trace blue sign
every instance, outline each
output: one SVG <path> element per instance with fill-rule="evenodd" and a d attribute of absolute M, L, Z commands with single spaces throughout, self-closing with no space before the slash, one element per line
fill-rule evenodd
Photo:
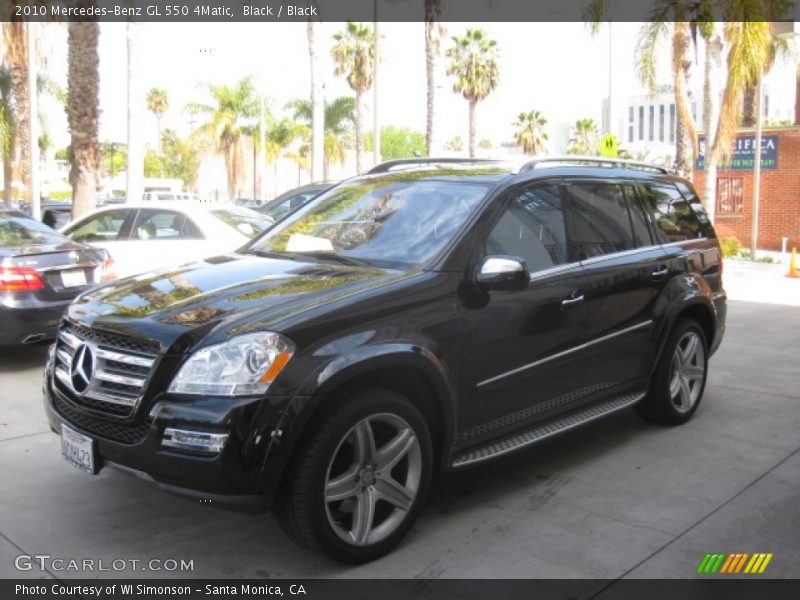
<path fill-rule="evenodd" d="M 755 136 L 751 135 L 738 136 L 733 143 L 733 153 L 726 161 L 719 164 L 717 169 L 724 170 L 753 170 L 755 162 Z M 778 159 L 778 135 L 761 136 L 761 168 L 772 170 L 777 169 Z M 696 160 L 695 169 L 704 170 L 705 139 L 699 138 L 700 152 Z"/>

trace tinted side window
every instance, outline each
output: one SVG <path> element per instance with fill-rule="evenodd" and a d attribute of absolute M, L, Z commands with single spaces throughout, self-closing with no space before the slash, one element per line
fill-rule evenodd
<path fill-rule="evenodd" d="M 692 187 L 686 183 L 682 182 L 677 182 L 676 184 L 680 192 L 688 202 L 690 206 L 696 215 L 701 227 L 702 235 L 709 238 L 715 238 L 716 236 L 712 226 L 702 202 Z"/>
<path fill-rule="evenodd" d="M 631 224 L 631 220 L 621 185 L 605 183 L 573 183 L 568 188 L 573 212 L 574 237 L 572 246 L 575 258 L 582 260 L 605 254 L 633 249 L 636 245 Z"/>
<path fill-rule="evenodd" d="M 651 246 L 653 243 L 652 235 L 648 223 L 646 213 L 639 198 L 634 185 L 630 184 L 623 184 L 623 188 L 630 216 L 634 237 L 637 247 Z"/>
<path fill-rule="evenodd" d="M 661 243 L 677 242 L 704 237 L 703 228 L 697 216 L 689 204 L 675 187 L 669 185 L 646 183 L 642 187 L 648 207 L 651 212 L 656 229 L 657 241 Z"/>
<path fill-rule="evenodd" d="M 489 234 L 486 243 L 487 254 L 519 256 L 525 260 L 531 273 L 568 262 L 568 252 L 566 239 L 564 214 L 559 186 L 550 185 L 527 188 L 514 192 L 514 196 L 504 214 Z"/>

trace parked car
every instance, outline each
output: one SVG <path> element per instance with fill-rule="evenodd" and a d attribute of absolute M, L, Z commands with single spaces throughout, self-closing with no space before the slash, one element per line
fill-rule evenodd
<path fill-rule="evenodd" d="M 179 202 L 152 202 L 102 207 L 61 229 L 70 239 L 106 249 L 115 261 L 117 274 L 121 277 L 164 266 L 172 265 L 235 250 L 258 235 L 273 223 L 270 219 L 254 211 L 239 207 L 187 201 Z"/>
<path fill-rule="evenodd" d="M 343 561 L 363 562 L 387 553 L 409 532 L 436 474 L 490 460 L 630 407 L 647 420 L 675 426 L 691 419 L 703 396 L 709 359 L 724 338 L 726 310 L 721 254 L 716 235 L 691 184 L 659 167 L 597 158 L 566 158 L 557 163 L 538 158 L 516 169 L 499 162 L 418 159 L 385 163 L 320 195 L 235 254 L 97 288 L 80 296 L 68 311 L 46 369 L 46 410 L 52 429 L 61 435 L 63 457 L 81 470 L 94 474 L 104 465 L 117 465 L 168 490 L 218 505 L 254 509 L 273 508 L 289 537 Z M 84 365 L 88 377 L 77 380 L 69 374 Z"/>
<path fill-rule="evenodd" d="M 71 219 L 72 205 L 72 201 L 43 201 L 40 206 L 41 219 L 44 224 L 54 229 L 59 229 L 67 224 Z"/>
<path fill-rule="evenodd" d="M 147 192 L 143 194 L 143 201 L 149 202 L 154 201 L 194 201 L 196 202 L 201 201 L 200 197 L 196 194 L 187 192 L 152 191 L 154 192 Z"/>
<path fill-rule="evenodd" d="M 325 182 L 309 184 L 286 192 L 278 196 L 272 200 L 259 206 L 254 208 L 260 212 L 272 218 L 277 222 L 289 214 L 297 210 L 322 193 L 332 188 L 336 183 Z"/>
<path fill-rule="evenodd" d="M 54 337 L 64 310 L 77 295 L 103 280 L 109 273 L 111 262 L 106 251 L 71 241 L 54 230 L 16 210 L 0 209 L 0 345 L 11 345 L 30 343 Z"/>

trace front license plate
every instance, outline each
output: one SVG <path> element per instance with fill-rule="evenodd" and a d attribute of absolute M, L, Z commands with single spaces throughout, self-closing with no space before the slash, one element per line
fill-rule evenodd
<path fill-rule="evenodd" d="M 84 270 L 72 270 L 70 271 L 62 271 L 61 274 L 62 285 L 65 287 L 72 287 L 85 286 L 87 282 Z"/>
<path fill-rule="evenodd" d="M 77 468 L 92 475 L 96 474 L 95 465 L 94 441 L 90 438 L 81 434 L 62 424 L 61 427 L 61 449 L 62 457 L 68 462 Z"/>

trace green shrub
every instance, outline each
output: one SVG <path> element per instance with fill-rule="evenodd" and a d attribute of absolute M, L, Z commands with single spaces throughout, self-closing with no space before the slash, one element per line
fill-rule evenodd
<path fill-rule="evenodd" d="M 720 239 L 720 244 L 722 251 L 724 257 L 733 257 L 739 255 L 742 249 L 742 245 L 738 238 L 734 237 L 728 237 Z"/>

